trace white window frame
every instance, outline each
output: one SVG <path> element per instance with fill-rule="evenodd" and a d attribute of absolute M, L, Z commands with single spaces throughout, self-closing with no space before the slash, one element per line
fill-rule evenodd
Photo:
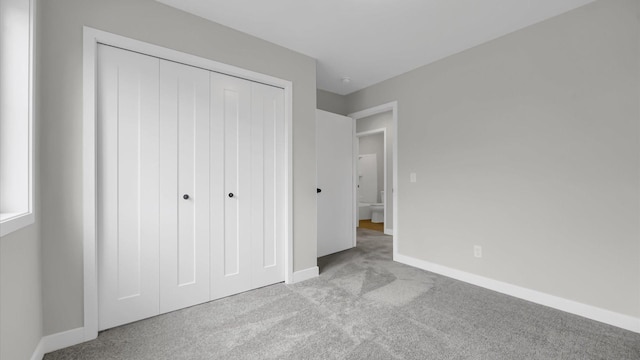
<path fill-rule="evenodd" d="M 34 39 L 35 41 L 35 16 L 36 0 L 29 0 L 29 53 L 28 57 L 29 65 L 28 88 L 28 107 L 27 130 L 27 149 L 28 153 L 27 178 L 27 199 L 24 200 L 26 204 L 26 211 L 20 212 L 10 212 L 0 213 L 0 237 L 2 237 L 34 223 L 35 217 L 33 207 L 33 154 L 34 150 L 33 137 L 34 97 L 34 74 L 35 52 Z M 25 144 L 17 144 L 22 147 Z M 1 171 L 7 171 L 6 169 Z"/>

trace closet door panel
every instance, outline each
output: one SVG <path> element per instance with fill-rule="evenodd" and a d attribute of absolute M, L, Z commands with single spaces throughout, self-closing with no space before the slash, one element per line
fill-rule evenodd
<path fill-rule="evenodd" d="M 167 312 L 208 301 L 210 296 L 209 195 L 209 72 L 198 68 L 163 60 L 160 63 L 160 110 L 161 162 L 160 177 L 161 194 L 160 283 L 160 312 Z"/>
<path fill-rule="evenodd" d="M 286 160 L 285 152 L 284 90 L 277 88 L 104 45 L 98 45 L 98 185 L 98 248 L 99 326 L 101 330 L 278 282 L 284 281 L 285 189 Z"/>
<path fill-rule="evenodd" d="M 250 216 L 250 156 L 248 145 L 250 145 L 250 110 L 251 83 L 245 80 L 211 72 L 211 143 L 211 199 L 212 211 L 211 222 L 213 231 L 211 239 L 212 249 L 211 255 L 212 267 L 211 279 L 212 283 L 211 292 L 212 300 L 251 289 L 250 230 L 246 223 Z"/>
<path fill-rule="evenodd" d="M 282 89 L 252 82 L 251 156 L 251 210 L 250 225 L 252 242 L 252 284 L 254 288 L 268 285 L 284 280 L 283 252 L 284 234 L 284 197 L 285 193 L 284 182 L 284 93 Z"/>
<path fill-rule="evenodd" d="M 158 59 L 111 47 L 100 45 L 98 51 L 98 257 L 99 295 L 99 329 L 105 329 L 158 314 L 159 310 L 158 291 L 158 210 L 159 194 L 158 173 L 159 169 L 158 106 Z"/>

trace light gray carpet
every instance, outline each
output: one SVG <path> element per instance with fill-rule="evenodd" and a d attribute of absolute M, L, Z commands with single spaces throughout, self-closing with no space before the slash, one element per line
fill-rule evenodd
<path fill-rule="evenodd" d="M 321 277 L 293 285 L 278 284 L 102 332 L 96 340 L 46 355 L 45 360 L 68 359 L 406 359 L 614 359 L 640 359 L 640 335 L 500 294 L 444 277 L 391 262 L 391 238 L 373 230 L 359 230 L 359 247 L 319 259 Z"/>

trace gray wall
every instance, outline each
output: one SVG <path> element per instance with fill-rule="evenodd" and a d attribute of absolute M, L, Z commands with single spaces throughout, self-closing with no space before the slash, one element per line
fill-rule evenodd
<path fill-rule="evenodd" d="M 316 266 L 315 139 L 315 111 L 316 105 L 315 60 L 267 42 L 174 9 L 150 0 L 48 0 L 40 2 L 42 36 L 42 112 L 42 237 L 44 313 L 44 333 L 51 334 L 83 326 L 82 196 L 82 26 L 84 25 L 289 80 L 293 82 L 293 143 L 294 269 L 301 270 Z"/>
<path fill-rule="evenodd" d="M 639 100 L 640 96 L 639 17 L 638 0 L 602 0 L 349 95 L 347 99 L 349 113 L 392 101 L 398 100 L 399 216 L 397 227 L 400 253 L 427 261 L 632 316 L 640 316 L 640 212 L 639 208 L 640 182 Z M 483 246 L 483 259 L 474 259 L 472 247 L 477 244 Z M 417 183 L 409 183 L 410 172 L 417 172 Z"/>
<path fill-rule="evenodd" d="M 347 105 L 345 96 L 326 91 L 325 90 L 317 89 L 317 108 L 321 110 L 343 115 L 347 115 Z"/>
<path fill-rule="evenodd" d="M 41 215 L 39 187 L 39 133 L 40 125 L 39 120 L 36 116 L 33 120 L 34 154 L 34 168 L 33 187 L 35 223 L 0 238 L 0 359 L 30 359 L 43 334 L 41 246 L 40 235 L 40 219 Z M 35 111 L 38 111 L 38 92 L 35 96 Z M 39 36 L 36 32 L 36 53 L 38 50 Z M 36 89 L 38 89 L 36 72 Z"/>
<path fill-rule="evenodd" d="M 356 133 L 385 128 L 386 129 L 387 163 L 387 175 L 386 173 L 388 191 L 385 193 L 387 217 L 385 225 L 385 230 L 393 230 L 393 193 L 392 189 L 393 185 L 393 150 L 394 134 L 392 112 L 388 111 L 370 116 L 368 117 L 356 120 Z M 384 186 L 384 183 L 379 183 L 379 186 Z"/>
<path fill-rule="evenodd" d="M 0 239 L 0 359 L 30 359 L 43 333 L 42 318 L 41 269 L 40 242 L 38 228 L 36 224 L 9 234 Z"/>

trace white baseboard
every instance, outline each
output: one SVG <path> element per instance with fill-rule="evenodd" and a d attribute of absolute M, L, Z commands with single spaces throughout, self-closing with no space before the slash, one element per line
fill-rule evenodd
<path fill-rule="evenodd" d="M 385 228 L 384 230 L 384 234 L 387 235 L 393 236 L 393 229 Z"/>
<path fill-rule="evenodd" d="M 319 268 L 316 266 L 303 270 L 294 272 L 293 275 L 293 279 L 292 283 L 295 283 L 307 280 L 313 278 L 320 276 L 319 275 Z"/>
<path fill-rule="evenodd" d="M 44 356 L 47 353 L 75 345 L 79 344 L 85 341 L 84 336 L 84 327 L 78 328 L 46 336 L 41 339 L 30 360 L 41 360 Z"/>
<path fill-rule="evenodd" d="M 640 333 L 640 318 L 638 318 L 570 300 L 533 290 L 492 279 L 440 265 L 408 256 L 399 254 L 394 254 L 394 261 L 398 262 L 452 278 L 501 293 L 563 311 L 631 331 Z"/>
<path fill-rule="evenodd" d="M 42 360 L 45 354 L 44 347 L 44 343 L 43 338 L 41 338 L 33 353 L 31 357 L 31 360 Z"/>

